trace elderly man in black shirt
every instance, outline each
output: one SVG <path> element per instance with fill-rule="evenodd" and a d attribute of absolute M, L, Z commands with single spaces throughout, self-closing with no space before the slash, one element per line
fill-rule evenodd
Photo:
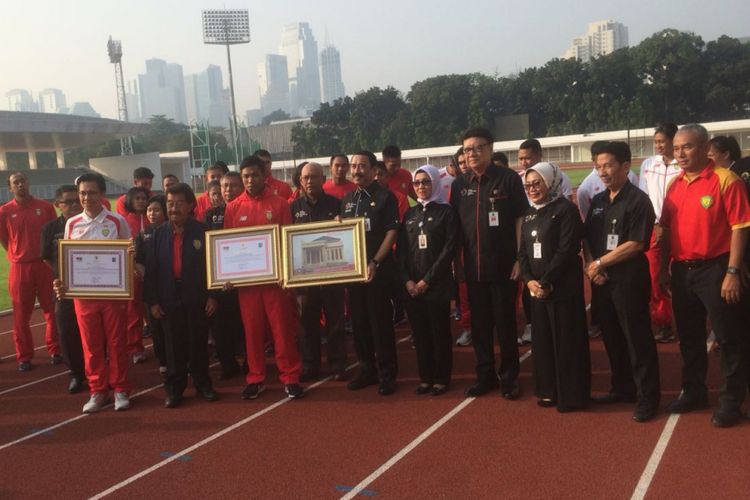
<path fill-rule="evenodd" d="M 349 299 L 357 356 L 361 367 L 358 375 L 348 385 L 349 390 L 358 390 L 377 383 L 379 374 L 380 383 L 378 392 L 383 396 L 393 394 L 396 388 L 397 362 L 394 328 L 392 322 L 391 290 L 395 271 L 395 262 L 392 255 L 392 249 L 396 240 L 399 221 L 397 202 L 393 194 L 386 188 L 381 187 L 375 179 L 376 157 L 370 150 L 353 154 L 349 170 L 358 189 L 347 194 L 341 202 L 341 218 L 363 217 L 365 221 L 365 243 L 368 262 L 366 283 L 348 286 Z M 377 374 L 375 366 L 377 359 Z"/>
<path fill-rule="evenodd" d="M 346 354 L 344 342 L 344 288 L 338 284 L 327 286 L 312 286 L 300 288 L 297 295 L 303 332 L 299 340 L 303 367 L 300 378 L 301 382 L 312 380 L 319 375 L 321 363 L 321 310 L 324 314 L 327 361 L 333 373 L 334 380 L 344 380 L 346 376 Z M 341 203 L 338 199 L 323 192 L 323 185 L 325 178 L 322 166 L 314 162 L 309 162 L 300 171 L 300 195 L 291 205 L 293 223 L 298 224 L 333 220 L 339 215 Z"/>
<path fill-rule="evenodd" d="M 459 215 L 460 227 L 459 252 L 463 252 L 463 270 L 460 265 L 460 259 L 456 259 L 457 279 L 466 281 L 470 303 L 472 337 L 477 363 L 476 368 L 477 382 L 465 391 L 468 397 L 479 396 L 497 387 L 499 378 L 501 395 L 507 399 L 515 399 L 519 396 L 518 377 L 520 367 L 516 334 L 515 306 L 518 288 L 516 281 L 520 276 L 517 255 L 522 219 L 529 207 L 519 175 L 508 168 L 495 166 L 491 161 L 494 140 L 490 132 L 484 129 L 471 129 L 463 135 L 463 151 L 470 170 L 455 179 L 451 189 L 451 204 Z M 493 329 L 497 330 L 501 353 L 501 363 L 497 376 L 494 371 Z"/>
<path fill-rule="evenodd" d="M 648 249 L 655 218 L 653 206 L 647 195 L 627 181 L 632 153 L 625 142 L 610 142 L 596 155 L 596 170 L 607 189 L 593 197 L 585 223 L 586 237 L 584 243 L 586 262 L 586 273 L 593 283 L 592 292 L 596 297 L 603 338 L 612 370 L 610 393 L 592 398 L 597 402 L 608 403 L 638 401 L 632 418 L 638 422 L 648 421 L 655 416 L 660 398 L 660 387 L 657 350 L 651 328 L 649 311 L 650 281 L 648 262 L 645 253 Z"/>

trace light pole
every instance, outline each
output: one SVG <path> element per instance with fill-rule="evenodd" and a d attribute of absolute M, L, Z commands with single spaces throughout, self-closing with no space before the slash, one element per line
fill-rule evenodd
<path fill-rule="evenodd" d="M 230 45 L 250 43 L 249 18 L 248 9 L 211 9 L 213 10 L 202 10 L 204 44 L 226 45 L 227 52 L 230 94 L 231 115 L 230 120 L 230 128 L 235 159 L 235 165 L 239 165 L 237 120 L 230 49 Z"/>

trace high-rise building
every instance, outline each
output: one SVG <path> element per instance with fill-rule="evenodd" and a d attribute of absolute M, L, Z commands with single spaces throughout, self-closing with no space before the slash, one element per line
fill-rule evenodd
<path fill-rule="evenodd" d="M 96 117 L 96 118 L 100 117 L 100 114 L 96 112 L 90 103 L 86 101 L 81 102 L 75 102 L 72 106 L 70 110 L 70 114 L 79 116 Z"/>
<path fill-rule="evenodd" d="M 30 92 L 24 89 L 14 89 L 7 92 L 6 96 L 8 100 L 8 110 L 13 111 L 35 112 L 38 111 L 37 105 L 34 101 Z"/>
<path fill-rule="evenodd" d="M 290 89 L 287 59 L 284 55 L 267 54 L 263 63 L 258 63 L 258 73 L 261 107 L 264 116 L 280 109 L 288 113 L 290 112 Z"/>
<path fill-rule="evenodd" d="M 571 46 L 564 54 L 563 58 L 575 58 L 583 62 L 587 62 L 591 59 L 599 56 L 609 54 L 618 49 L 623 48 L 628 46 L 628 28 L 621 23 L 611 20 L 596 21 L 589 24 L 587 33 L 583 36 L 574 38 Z"/>
<path fill-rule="evenodd" d="M 261 123 L 264 116 L 262 109 L 251 109 L 246 111 L 245 120 L 245 125 L 249 127 L 256 126 Z"/>
<path fill-rule="evenodd" d="M 345 97 L 345 88 L 342 80 L 340 54 L 338 50 L 333 46 L 329 45 L 322 50 L 320 54 L 320 70 L 322 83 L 323 101 L 330 104 L 336 100 Z"/>
<path fill-rule="evenodd" d="M 230 119 L 229 104 L 229 93 L 223 86 L 221 67 L 214 65 L 209 65 L 207 69 L 200 73 L 185 76 L 186 110 L 188 122 L 207 122 L 212 126 L 228 128 Z"/>
<path fill-rule="evenodd" d="M 286 56 L 289 76 L 289 89 L 291 105 L 291 115 L 309 116 L 320 107 L 321 94 L 317 43 L 308 22 L 302 22 L 285 26 L 282 35 L 280 50 L 281 54 Z"/>
<path fill-rule="evenodd" d="M 64 93 L 60 89 L 48 88 L 38 92 L 39 110 L 44 113 L 66 113 L 67 111 L 66 98 Z"/>
<path fill-rule="evenodd" d="M 146 63 L 146 73 L 138 75 L 138 85 L 140 93 L 141 113 L 143 120 L 148 121 L 152 116 L 163 115 L 180 123 L 187 123 L 183 69 L 181 65 L 167 62 L 160 59 L 148 59 Z"/>
<path fill-rule="evenodd" d="M 134 79 L 127 82 L 125 95 L 129 121 L 138 123 L 142 121 L 142 117 L 140 109 L 140 98 L 138 88 L 138 82 Z"/>

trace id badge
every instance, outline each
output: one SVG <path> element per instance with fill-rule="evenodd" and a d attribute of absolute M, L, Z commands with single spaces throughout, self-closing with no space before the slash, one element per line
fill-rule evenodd
<path fill-rule="evenodd" d="M 366 218 L 364 219 L 365 231 L 368 232 L 372 229 L 371 228 L 370 218 Z"/>
<path fill-rule="evenodd" d="M 500 226 L 499 225 L 499 213 L 496 211 L 492 211 L 488 213 L 489 217 L 489 226 L 494 227 Z"/>
<path fill-rule="evenodd" d="M 619 241 L 619 235 L 615 234 L 608 234 L 607 236 L 607 240 L 606 249 L 609 250 L 613 250 L 617 248 Z"/>
<path fill-rule="evenodd" d="M 533 258 L 536 259 L 541 259 L 542 257 L 542 244 L 537 242 L 533 244 Z"/>
<path fill-rule="evenodd" d="M 418 237 L 418 241 L 419 249 L 427 249 L 427 235 L 425 234 L 419 234 Z"/>

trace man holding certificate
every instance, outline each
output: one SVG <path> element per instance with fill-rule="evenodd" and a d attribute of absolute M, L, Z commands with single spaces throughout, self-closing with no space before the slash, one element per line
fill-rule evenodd
<path fill-rule="evenodd" d="M 292 294 L 277 284 L 244 286 L 238 290 L 240 307 L 245 331 L 247 356 L 249 369 L 246 379 L 247 384 L 242 394 L 242 399 L 255 399 L 264 389 L 266 370 L 264 347 L 266 325 L 270 325 L 274 346 L 275 359 L 286 394 L 293 399 L 302 397 L 303 391 L 299 384 L 301 362 L 296 340 L 299 323 L 295 300 Z M 253 155 L 244 159 L 239 167 L 246 191 L 226 206 L 224 218 L 224 229 L 275 224 L 285 225 L 292 223 L 290 210 L 285 198 L 274 195 L 266 182 L 265 160 Z M 225 290 L 233 288 L 232 283 L 226 283 Z"/>

